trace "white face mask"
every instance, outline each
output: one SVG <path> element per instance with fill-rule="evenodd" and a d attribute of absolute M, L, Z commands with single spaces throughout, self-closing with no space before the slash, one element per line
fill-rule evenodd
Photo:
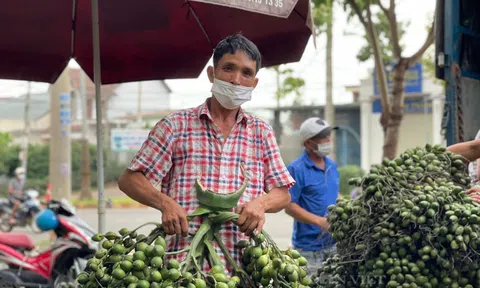
<path fill-rule="evenodd" d="M 327 142 L 325 143 L 317 144 L 317 150 L 315 150 L 315 153 L 319 156 L 321 157 L 326 156 L 330 154 L 332 150 L 332 144 L 331 142 Z"/>
<path fill-rule="evenodd" d="M 251 100 L 252 92 L 254 89 L 254 87 L 247 87 L 233 84 L 214 78 L 214 79 L 211 91 L 214 96 L 219 103 L 225 108 L 231 110 L 236 109 L 246 102 Z"/>

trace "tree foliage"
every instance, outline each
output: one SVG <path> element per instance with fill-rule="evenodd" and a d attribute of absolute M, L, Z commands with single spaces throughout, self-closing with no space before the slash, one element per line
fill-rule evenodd
<path fill-rule="evenodd" d="M 434 47 L 432 46 L 427 50 L 422 58 L 422 61 L 423 67 L 425 71 L 428 75 L 433 76 L 435 75 L 435 70 Z"/>
<path fill-rule="evenodd" d="M 325 33 L 327 28 L 328 21 L 331 21 L 331 8 L 333 5 L 333 0 L 313 0 L 312 3 L 312 16 L 315 28 L 315 32 L 317 36 L 318 35 Z"/>
<path fill-rule="evenodd" d="M 384 1 L 380 0 L 342 0 L 345 8 L 348 12 L 350 18 L 356 18 L 363 26 L 368 44 L 359 51 L 358 59 L 364 61 L 373 57 L 379 85 L 382 107 L 382 113 L 380 120 L 384 133 L 384 138 L 383 157 L 391 159 L 395 158 L 397 154 L 400 129 L 400 125 L 403 119 L 403 111 L 405 95 L 404 91 L 405 79 L 408 69 L 417 62 L 421 60 L 422 56 L 425 52 L 432 44 L 434 40 L 434 29 L 432 20 L 432 25 L 429 29 L 427 37 L 424 42 L 416 52 L 409 56 L 404 56 L 402 39 L 407 23 L 402 23 L 398 21 L 396 13 L 397 1 L 395 0 Z M 396 62 L 392 72 L 392 97 L 389 97 L 386 75 L 384 67 L 385 62 Z"/>
<path fill-rule="evenodd" d="M 26 188 L 34 188 L 44 193 L 49 180 L 49 173 L 50 149 L 49 145 L 43 144 L 34 144 L 29 146 L 28 153 L 28 170 Z M 20 147 L 12 144 L 12 140 L 9 134 L 4 133 L 0 133 L 0 175 L 13 176 L 14 171 L 21 163 L 18 157 L 20 149 Z M 80 189 L 81 181 L 81 154 L 82 148 L 80 143 L 76 142 L 72 142 L 72 156 L 71 161 L 72 185 L 72 189 L 76 190 Z M 108 157 L 108 153 L 104 153 L 105 162 L 105 182 L 117 181 L 122 172 L 125 170 L 125 166 L 118 163 L 114 156 Z M 97 186 L 97 175 L 96 146 L 90 144 L 89 148 L 90 156 L 91 182 L 92 186 Z"/>
<path fill-rule="evenodd" d="M 350 195 L 351 191 L 356 187 L 354 186 L 349 184 L 349 180 L 353 178 L 360 177 L 364 176 L 365 172 L 361 167 L 354 165 L 349 165 L 338 168 L 338 171 L 340 175 L 340 179 L 339 192 L 343 197 L 350 198 Z"/>
<path fill-rule="evenodd" d="M 19 158 L 18 158 L 20 150 L 19 146 L 13 144 L 11 135 L 8 133 L 0 132 L 0 175 L 13 176 L 14 170 L 21 164 Z"/>
<path fill-rule="evenodd" d="M 387 16 L 382 12 L 378 12 L 374 17 L 378 20 L 373 23 L 374 27 L 378 34 L 379 46 L 381 53 L 382 59 L 384 63 L 389 63 L 396 60 L 393 50 L 393 43 L 391 40 L 392 36 L 391 35 L 390 25 Z M 362 46 L 357 55 L 357 59 L 362 62 L 372 59 L 373 55 L 373 50 L 369 42 L 367 33 L 365 31 L 363 37 L 365 40 L 365 44 Z M 409 25 L 409 22 L 399 22 L 398 27 L 399 43 L 401 50 L 405 50 L 404 49 L 403 37 Z"/>
<path fill-rule="evenodd" d="M 279 81 L 276 93 L 276 100 L 278 105 L 281 100 L 285 99 L 292 94 L 293 97 L 293 104 L 296 105 L 300 104 L 302 96 L 302 89 L 305 85 L 304 79 L 300 77 L 296 77 L 294 74 L 294 70 L 285 66 L 278 65 L 270 68 L 275 71 L 277 80 Z"/>

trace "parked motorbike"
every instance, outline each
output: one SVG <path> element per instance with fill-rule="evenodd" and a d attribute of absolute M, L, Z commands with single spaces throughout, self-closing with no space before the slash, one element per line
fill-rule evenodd
<path fill-rule="evenodd" d="M 47 208 L 38 215 L 36 222 L 42 231 L 54 230 L 57 238 L 51 247 L 44 251 L 34 255 L 34 244 L 32 240 L 27 234 L 19 233 L 0 233 L 0 261 L 9 267 L 0 271 L 0 283 L 12 287 L 25 287 L 46 288 L 73 287 L 77 275 L 85 269 L 87 260 L 94 256 L 99 245 L 90 239 L 96 233 L 87 223 L 75 215 L 75 208 L 65 200 L 59 201 L 53 200 L 46 203 Z"/>
<path fill-rule="evenodd" d="M 16 211 L 15 215 L 16 223 L 12 225 L 9 220 L 13 206 L 13 202 L 8 199 L 0 199 L 0 231 L 6 232 L 10 232 L 15 226 L 22 227 L 29 227 L 35 232 L 40 232 L 36 226 L 34 222 L 35 217 L 41 210 L 41 204 L 38 198 L 39 196 L 39 192 L 35 190 L 32 189 L 25 191 L 25 198 L 21 205 Z"/>

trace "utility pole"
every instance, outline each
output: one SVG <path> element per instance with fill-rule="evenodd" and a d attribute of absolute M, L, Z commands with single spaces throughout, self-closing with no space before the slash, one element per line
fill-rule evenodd
<path fill-rule="evenodd" d="M 281 99 L 281 90 L 280 92 L 281 87 L 280 72 L 281 74 L 280 65 L 279 65 L 274 68 L 276 73 L 276 90 L 277 96 L 276 94 L 277 106 L 277 110 L 275 110 L 274 115 L 274 122 L 275 126 L 274 131 L 275 131 L 278 145 L 281 146 L 282 144 L 281 137 L 282 139 L 282 127 L 280 119 L 280 117 L 281 111 L 280 113 Z"/>
<path fill-rule="evenodd" d="M 91 182 L 90 175 L 91 174 L 90 167 L 90 157 L 88 136 L 89 132 L 88 118 L 87 107 L 87 93 L 85 77 L 85 73 L 80 68 L 80 86 L 79 88 L 82 113 L 82 146 L 81 169 L 81 188 L 80 199 L 84 200 L 87 199 L 91 199 L 92 195 L 90 187 Z"/>
<path fill-rule="evenodd" d="M 23 159 L 23 167 L 26 171 L 26 175 L 28 175 L 27 167 L 28 165 L 28 152 L 29 148 L 30 126 L 30 115 L 31 93 L 31 83 L 29 80 L 27 83 L 27 91 L 25 99 L 24 120 L 24 145 L 23 154 L 24 152 Z"/>
<path fill-rule="evenodd" d="M 49 174 L 51 186 L 52 199 L 59 199 L 63 198 L 70 199 L 71 193 L 71 141 L 70 137 L 71 127 L 71 93 L 70 80 L 68 72 L 68 68 L 66 68 L 54 84 L 50 88 L 50 156 Z"/>
<path fill-rule="evenodd" d="M 102 115 L 104 115 L 104 146 L 105 150 L 106 148 L 107 153 L 106 158 L 110 157 L 111 147 L 111 140 L 110 142 L 111 132 L 110 125 L 108 117 L 108 101 L 109 101 L 108 97 L 104 96 L 104 97 L 106 97 L 101 99 L 102 107 L 101 112 L 102 110 Z"/>

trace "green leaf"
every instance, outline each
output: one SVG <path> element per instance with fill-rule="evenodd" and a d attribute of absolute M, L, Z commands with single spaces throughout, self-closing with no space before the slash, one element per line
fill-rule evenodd
<path fill-rule="evenodd" d="M 324 33 L 326 29 L 327 24 L 332 21 L 333 17 L 333 0 L 312 0 L 312 15 L 313 21 L 315 28 L 315 33 L 318 35 Z"/>
<path fill-rule="evenodd" d="M 11 177 L 14 173 L 14 170 L 21 164 L 19 157 L 20 148 L 18 145 L 14 145 L 12 141 L 12 136 L 8 133 L 0 132 L 0 175 L 6 175 Z"/>
<path fill-rule="evenodd" d="M 378 38 L 381 52 L 384 63 L 388 63 L 396 60 L 393 54 L 393 48 L 391 38 L 390 25 L 386 16 L 383 12 L 380 12 L 375 15 L 374 25 L 378 34 Z M 368 41 L 368 37 L 366 33 L 364 33 L 365 44 L 360 50 L 357 55 L 357 59 L 363 62 L 368 60 L 373 57 L 372 50 Z M 404 36 L 406 30 L 409 24 L 408 22 L 401 22 L 397 23 L 400 46 L 403 51 L 405 46 L 402 40 Z"/>
<path fill-rule="evenodd" d="M 284 79 L 280 81 L 280 82 L 276 92 L 276 98 L 277 102 L 283 99 L 287 98 L 287 96 L 293 95 L 293 102 L 298 104 L 301 100 L 302 94 L 302 89 L 305 85 L 305 82 L 303 78 L 293 76 L 294 70 L 285 66 L 281 67 L 282 66 L 273 66 L 268 69 L 274 70 L 277 75 L 276 76 L 280 79 Z"/>
<path fill-rule="evenodd" d="M 383 62 L 388 63 L 394 60 L 393 49 L 391 38 L 390 24 L 387 17 L 383 11 L 379 11 L 379 9 L 372 9 L 375 8 L 376 4 L 371 4 L 372 15 L 372 21 L 376 30 Z M 363 48 L 362 46 L 357 55 L 357 59 L 361 62 L 364 62 L 373 58 L 373 53 L 368 40 L 368 35 L 364 29 L 362 29 L 363 35 L 365 42 Z M 403 40 L 404 35 L 410 23 L 407 20 L 402 22 L 397 22 L 398 35 L 401 49 L 403 50 L 405 46 Z M 353 9 L 346 0 L 342 0 L 343 6 L 348 15 L 347 19 L 350 23 L 353 19 L 358 19 L 358 15 L 356 15 Z M 366 20 L 366 4 L 364 0 L 355 0 L 355 2 L 358 6 L 362 14 L 362 18 Z"/>

